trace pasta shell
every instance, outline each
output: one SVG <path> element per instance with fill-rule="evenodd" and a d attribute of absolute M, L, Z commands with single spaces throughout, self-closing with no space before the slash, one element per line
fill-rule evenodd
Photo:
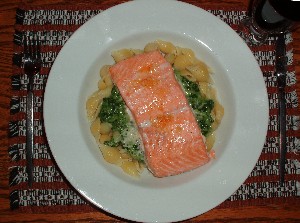
<path fill-rule="evenodd" d="M 170 42 L 161 40 L 157 40 L 156 42 L 158 45 L 159 50 L 162 52 L 166 54 L 174 53 L 176 51 L 176 47 Z"/>
<path fill-rule="evenodd" d="M 101 145 L 100 148 L 101 151 L 105 160 L 110 163 L 113 164 L 120 166 L 122 165 L 123 161 L 121 155 L 121 154 L 117 148 L 111 147 L 105 145 Z"/>
<path fill-rule="evenodd" d="M 103 78 L 108 75 L 109 75 L 109 68 L 112 66 L 108 65 L 105 65 L 101 67 L 100 72 L 100 77 Z"/>
<path fill-rule="evenodd" d="M 99 91 L 96 91 L 88 98 L 86 102 L 86 106 L 87 116 L 90 121 L 93 121 L 95 119 L 99 112 L 100 108 L 100 103 L 102 102 L 103 98 L 100 93 Z"/>
<path fill-rule="evenodd" d="M 190 65 L 185 68 L 195 77 L 195 79 L 199 82 L 210 82 L 210 75 L 206 65 L 202 62 L 194 65 Z"/>
<path fill-rule="evenodd" d="M 90 127 L 90 128 L 92 135 L 96 138 L 97 142 L 100 135 L 100 119 L 98 118 L 96 118 L 92 123 Z"/>
<path fill-rule="evenodd" d="M 107 134 L 100 134 L 99 138 L 99 142 L 102 143 L 106 142 L 104 141 L 109 141 L 110 140 L 112 136 L 111 137 L 111 133 Z"/>
<path fill-rule="evenodd" d="M 101 134 L 109 134 L 111 131 L 112 125 L 110 123 L 104 122 L 105 123 L 101 123 L 100 126 L 100 130 L 99 130 Z"/>
<path fill-rule="evenodd" d="M 131 161 L 124 161 L 121 166 L 121 167 L 125 173 L 129 174 L 130 175 L 135 177 L 139 177 L 140 174 L 135 162 Z"/>
<path fill-rule="evenodd" d="M 210 151 L 212 149 L 215 142 L 215 134 L 213 133 L 211 134 L 206 137 L 206 142 L 205 142 L 207 147 L 207 151 Z"/>
<path fill-rule="evenodd" d="M 149 52 L 154 51 L 159 49 L 159 45 L 155 42 L 151 42 L 145 45 L 147 46 L 144 47 L 144 51 L 146 52 Z"/>
<path fill-rule="evenodd" d="M 175 60 L 176 56 L 176 55 L 172 53 L 169 53 L 165 55 L 165 59 L 171 64 L 173 64 Z"/>
<path fill-rule="evenodd" d="M 213 112 L 214 110 L 215 115 L 215 119 L 217 123 L 220 123 L 224 115 L 224 107 L 217 101 L 216 100 L 214 107 Z"/>
<path fill-rule="evenodd" d="M 131 57 L 134 56 L 134 52 L 129 49 L 120 49 L 122 50 L 113 51 L 112 54 L 111 54 L 115 61 L 116 62 L 120 62 L 120 61 Z"/>
<path fill-rule="evenodd" d="M 179 55 L 175 58 L 174 63 L 174 67 L 177 69 L 182 70 L 191 65 L 192 65 L 194 60 L 188 55 L 180 54 L 182 55 Z"/>

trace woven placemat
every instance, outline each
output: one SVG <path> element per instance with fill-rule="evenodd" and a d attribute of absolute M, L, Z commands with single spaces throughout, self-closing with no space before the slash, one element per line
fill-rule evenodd
<path fill-rule="evenodd" d="M 58 168 L 51 156 L 51 152 L 48 145 L 44 130 L 42 110 L 44 91 L 50 69 L 58 53 L 75 30 L 95 15 L 112 6 L 108 4 L 100 4 L 95 6 L 87 5 L 78 7 L 66 6 L 37 7 L 23 6 L 17 9 L 14 42 L 12 85 L 13 93 L 11 100 L 11 112 L 9 128 L 10 145 L 8 151 L 11 158 L 10 169 L 10 194 L 11 208 L 18 211 L 35 213 L 46 212 L 65 212 L 97 211 L 99 210 L 83 198 L 71 187 Z M 241 185 L 239 189 L 218 207 L 257 205 L 281 202 L 288 202 L 295 203 L 300 201 L 300 164 L 299 113 L 298 99 L 295 87 L 296 83 L 296 76 L 293 64 L 292 34 L 287 34 L 286 38 L 288 62 L 287 85 L 287 140 L 286 181 L 283 187 L 278 184 L 279 175 L 278 162 L 279 154 L 278 147 L 279 143 L 278 122 L 278 103 L 276 83 L 277 79 L 274 73 L 275 56 L 274 51 L 274 39 L 270 38 L 267 43 L 261 46 L 251 48 L 263 72 L 264 78 L 268 93 L 270 109 L 268 132 L 262 153 L 255 167 L 245 182 Z M 34 153 L 34 186 L 29 190 L 27 183 L 25 148 L 25 135 L 26 85 L 28 80 L 23 70 L 22 37 L 35 32 L 42 42 L 42 53 L 43 65 L 40 73 L 35 77 L 34 86 L 35 95 L 34 102 L 34 134 L 35 138 Z M 245 11 L 238 9 L 205 8 L 235 29 L 240 20 L 245 16 Z M 189 2 L 202 8 L 195 0 Z"/>

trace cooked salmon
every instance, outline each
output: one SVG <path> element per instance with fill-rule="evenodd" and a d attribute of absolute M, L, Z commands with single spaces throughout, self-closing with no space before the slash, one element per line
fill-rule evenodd
<path fill-rule="evenodd" d="M 113 81 L 131 112 L 137 124 L 144 146 L 145 159 L 148 169 L 157 177 L 164 177 L 179 174 L 194 169 L 207 163 L 210 159 L 207 153 L 204 138 L 194 116 L 180 85 L 175 78 L 174 72 L 171 66 L 159 51 L 154 51 L 147 53 L 141 54 L 119 62 L 110 68 L 110 73 Z"/>

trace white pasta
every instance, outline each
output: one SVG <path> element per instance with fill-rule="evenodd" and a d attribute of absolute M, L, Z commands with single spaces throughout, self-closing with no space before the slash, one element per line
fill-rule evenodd
<path fill-rule="evenodd" d="M 209 73 L 206 65 L 203 65 L 203 63 L 198 63 L 186 67 L 186 68 L 195 78 L 197 82 L 210 82 L 210 75 Z"/>
<path fill-rule="evenodd" d="M 168 54 L 177 52 L 176 51 L 176 47 L 170 42 L 161 40 L 157 40 L 156 42 L 158 45 L 159 50 L 163 53 Z"/>
<path fill-rule="evenodd" d="M 105 143 L 103 142 L 108 141 L 112 138 L 112 134 L 108 133 L 110 134 L 100 134 L 99 138 L 99 142 L 101 143 Z"/>
<path fill-rule="evenodd" d="M 96 117 L 100 109 L 100 103 L 101 103 L 103 98 L 100 93 L 101 92 L 97 91 L 90 96 L 86 102 L 86 106 L 87 116 L 90 121 L 93 121 Z"/>
<path fill-rule="evenodd" d="M 131 51 L 132 51 L 134 55 L 138 55 L 144 53 L 144 51 L 140 49 L 131 49 Z"/>
<path fill-rule="evenodd" d="M 158 43 L 154 42 L 151 42 L 147 44 L 146 45 L 144 48 L 144 52 L 149 52 L 154 51 L 159 49 L 159 47 Z"/>
<path fill-rule="evenodd" d="M 188 56 L 191 58 L 193 58 L 195 61 L 196 57 L 195 59 L 195 55 L 193 51 L 194 50 L 192 50 L 188 48 L 180 48 L 181 55 L 182 54 Z"/>
<path fill-rule="evenodd" d="M 212 148 L 215 142 L 215 135 L 216 134 L 212 133 L 206 137 L 206 143 L 207 149 L 209 152 Z"/>
<path fill-rule="evenodd" d="M 193 82 L 197 82 L 196 81 L 195 77 L 187 70 L 185 69 L 181 70 L 180 69 L 180 74 L 188 79 Z"/>
<path fill-rule="evenodd" d="M 95 137 L 96 141 L 98 141 L 100 134 L 100 119 L 98 118 L 96 118 L 92 123 L 90 127 L 91 132 L 94 137 Z"/>
<path fill-rule="evenodd" d="M 165 59 L 171 64 L 173 64 L 175 60 L 176 56 L 174 53 L 169 53 L 165 55 Z"/>
<path fill-rule="evenodd" d="M 103 81 L 106 85 L 107 87 L 111 87 L 112 89 L 113 83 L 110 75 L 107 75 L 103 77 Z"/>
<path fill-rule="evenodd" d="M 134 56 L 134 52 L 132 50 L 128 49 L 120 49 L 122 50 L 113 51 L 112 54 L 111 54 L 114 59 L 116 63 L 120 61 L 128 58 Z"/>
<path fill-rule="evenodd" d="M 120 166 L 123 164 L 123 160 L 121 156 L 121 154 L 118 148 L 116 147 L 110 147 L 103 144 L 103 145 L 100 146 L 100 149 L 102 153 L 105 160 L 110 163 L 113 164 Z"/>
<path fill-rule="evenodd" d="M 201 93 L 207 98 L 210 98 L 210 94 L 211 88 L 210 84 L 206 82 L 199 82 L 198 85 L 199 88 Z"/>
<path fill-rule="evenodd" d="M 100 133 L 103 134 L 107 134 L 111 132 L 112 125 L 111 124 L 106 122 L 107 123 L 101 123 L 100 126 Z"/>
<path fill-rule="evenodd" d="M 108 97 L 111 95 L 112 86 L 105 86 L 107 87 L 99 91 L 99 93 L 103 98 Z"/>
<path fill-rule="evenodd" d="M 179 55 L 175 58 L 174 62 L 174 66 L 175 68 L 180 70 L 184 69 L 189 66 L 193 64 L 194 61 L 193 58 L 188 55 L 182 54 L 180 55 Z"/>
<path fill-rule="evenodd" d="M 130 155 L 125 151 L 127 150 L 121 149 L 120 150 L 120 154 L 121 152 L 122 159 L 127 160 L 131 160 L 132 159 Z"/>
<path fill-rule="evenodd" d="M 217 101 L 215 101 L 214 109 L 213 110 L 215 114 L 215 122 L 220 123 L 224 115 L 224 109 L 222 105 Z"/>
<path fill-rule="evenodd" d="M 98 89 L 100 90 L 104 90 L 107 86 L 105 82 L 104 83 L 103 79 L 100 79 L 98 82 Z"/>
<path fill-rule="evenodd" d="M 121 167 L 125 173 L 126 173 L 132 176 L 137 177 L 140 175 L 140 171 L 138 162 L 136 161 L 123 161 L 123 162 L 121 166 Z"/>
<path fill-rule="evenodd" d="M 108 75 L 109 75 L 109 71 L 110 65 L 106 65 L 102 66 L 102 68 L 100 70 L 100 77 L 103 78 Z"/>
<path fill-rule="evenodd" d="M 217 101 L 216 91 L 210 83 L 204 82 L 199 82 L 198 84 L 200 91 L 206 98 L 211 99 L 214 101 Z"/>

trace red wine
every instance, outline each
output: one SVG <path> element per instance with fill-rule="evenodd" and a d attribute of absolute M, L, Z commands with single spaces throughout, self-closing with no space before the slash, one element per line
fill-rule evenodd
<path fill-rule="evenodd" d="M 288 0 L 269 0 L 270 3 L 277 12 L 284 17 L 289 20 L 294 21 L 300 21 L 300 2 Z"/>
<path fill-rule="evenodd" d="M 292 2 L 288 0 L 262 0 L 258 2 L 256 8 L 253 12 L 254 19 L 257 24 L 259 28 L 264 30 L 267 32 L 276 33 L 280 33 L 292 28 L 294 22 L 300 20 L 300 12 L 299 7 L 300 3 Z"/>

